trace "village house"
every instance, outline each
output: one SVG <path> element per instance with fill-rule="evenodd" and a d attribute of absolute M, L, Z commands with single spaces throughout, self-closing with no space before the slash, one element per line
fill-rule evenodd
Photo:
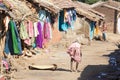
<path fill-rule="evenodd" d="M 68 34 L 69 33 L 71 34 L 71 38 L 74 36 L 72 36 L 73 34 L 77 35 L 80 34 L 84 34 L 85 36 L 91 40 L 94 38 L 94 33 L 95 23 L 98 21 L 104 20 L 104 15 L 94 10 L 89 7 L 90 5 L 76 1 L 66 0 L 67 1 L 59 0 L 51 0 L 47 1 L 41 0 L 26 0 L 28 1 L 20 0 L 14 0 L 16 1 L 11 0 L 8 2 L 7 0 L 2 2 L 6 8 L 11 20 L 15 21 L 17 27 L 18 35 L 20 35 L 16 37 L 20 38 L 20 42 L 18 42 L 19 48 L 17 52 L 22 53 L 27 53 L 26 48 L 30 49 L 35 47 L 46 48 L 49 46 L 47 45 L 53 45 L 54 43 L 58 43 L 62 38 L 64 34 L 62 33 L 64 32 Z M 39 26 L 40 28 L 40 32 L 38 32 L 42 34 L 38 35 L 36 30 L 35 32 L 36 32 L 35 34 L 32 27 L 36 25 L 38 28 L 38 22 L 40 22 Z M 28 31 L 26 30 L 28 29 L 23 27 L 27 25 L 28 25 L 30 29 Z M 5 48 L 9 48 L 9 46 L 5 46 Z M 18 6 L 19 4 L 23 4 L 19 6 Z M 26 52 L 21 52 L 22 50 Z M 76 33 L 73 32 L 77 31 L 76 32 Z M 28 32 L 31 31 L 33 32 Z M 10 51 L 5 51 L 8 52 Z M 24 10 L 23 8 L 24 6 Z M 9 41 L 8 43 L 10 43 Z"/>
<path fill-rule="evenodd" d="M 45 46 L 44 47 L 48 47 L 46 46 L 48 45 L 59 42 L 61 40 L 62 36 L 61 31 L 67 33 L 65 32 L 69 33 L 69 28 L 74 31 L 74 30 L 78 30 L 78 33 L 75 34 L 83 34 L 92 40 L 94 37 L 94 28 L 93 28 L 95 25 L 93 23 L 104 19 L 104 16 L 97 12 L 89 8 L 89 5 L 80 2 L 74 1 L 75 2 L 68 0 L 64 1 L 62 0 L 56 1 L 58 0 L 51 1 L 53 0 L 46 1 L 40 0 L 36 0 L 30 1 L 32 0 L 22 1 L 16 0 L 14 1 L 10 0 L 10 2 L 6 1 L 2 1 L 4 2 L 2 3 L 6 5 L 6 8 L 11 9 L 6 12 L 10 15 L 10 17 L 16 22 L 16 26 L 18 27 L 19 34 L 20 36 L 22 49 L 24 49 L 25 45 L 24 44 L 35 46 L 34 47 L 36 46 L 33 41 L 32 44 L 25 41 L 24 40 L 24 35 L 21 33 L 23 33 L 21 29 L 21 24 L 22 26 L 24 22 L 28 21 L 28 22 L 30 21 L 34 23 L 38 21 L 39 20 L 41 21 L 42 19 L 41 26 L 45 26 L 43 20 L 46 19 L 50 22 L 50 26 L 49 26 L 52 30 L 52 34 L 49 33 L 45 42 L 43 41 L 38 44 L 41 44 L 41 46 L 39 47 L 43 48 L 43 42 L 44 42 Z M 69 13 L 72 12 L 72 20 L 69 20 L 70 15 L 66 15 L 68 16 L 65 15 Z M 23 4 L 22 5 L 18 6 L 19 4 Z M 65 23 L 65 18 L 67 18 L 66 21 Z M 41 38 L 40 41 L 42 40 Z M 24 10 L 23 8 L 24 6 Z M 30 25 L 32 25 L 31 23 Z M 48 25 L 47 23 L 46 25 Z M 49 41 L 48 39 L 49 37 Z M 50 19 L 47 19 L 48 18 Z"/>
<path fill-rule="evenodd" d="M 49 0 L 50 3 L 55 5 L 56 6 L 60 8 L 60 13 L 63 9 L 63 11 L 66 9 L 74 9 L 76 12 L 76 21 L 74 21 L 74 26 L 73 24 L 74 28 L 73 31 L 76 32 L 75 30 L 77 30 L 79 34 L 85 34 L 85 36 L 90 38 L 92 40 L 94 37 L 94 29 L 95 28 L 91 28 L 90 26 L 90 22 L 97 22 L 98 20 L 98 22 L 102 20 L 104 20 L 104 15 L 103 14 L 96 11 L 90 8 L 90 5 L 80 2 L 76 1 L 66 0 L 67 1 L 59 0 L 60 1 L 54 0 Z M 70 32 L 69 30 L 68 33 Z M 92 31 L 91 29 L 92 29 L 93 29 Z"/>
<path fill-rule="evenodd" d="M 14 42 L 9 42 L 9 39 L 12 39 L 7 37 L 9 36 L 7 35 L 6 34 L 10 33 L 10 31 L 12 27 L 7 27 L 10 26 L 9 21 L 12 21 L 10 22 L 15 23 L 14 26 L 15 30 L 15 34 L 17 34 L 16 37 L 19 38 L 19 33 L 18 33 L 20 30 L 19 31 L 20 27 L 20 22 L 25 19 L 28 19 L 28 15 L 30 20 L 31 16 L 33 21 L 34 20 L 35 20 L 32 14 L 32 17 L 31 14 L 35 13 L 33 12 L 32 12 L 30 8 L 27 6 L 26 6 L 25 2 L 22 2 L 18 0 L 12 1 L 13 0 L 9 0 L 9 2 L 7 0 L 1 1 L 0 6 L 2 8 L 6 10 L 2 11 L 5 13 L 1 13 L 0 18 L 1 16 L 0 20 L 1 18 L 1 24 L 0 28 L 2 28 L 2 29 L 5 34 L 3 37 L 0 38 L 1 40 L 2 45 L 0 46 L 2 46 L 1 49 L 2 47 L 1 51 L 2 49 L 1 53 L 7 52 L 4 50 L 7 50 L 8 48 L 8 53 L 10 48 L 10 53 L 11 51 L 10 47 L 12 48 L 12 45 L 11 46 L 8 44 L 14 44 L 12 43 Z M 19 47 L 20 50 L 17 51 L 21 51 L 19 52 L 22 53 L 21 50 L 22 46 L 21 48 L 22 43 L 21 42 L 18 38 L 18 41 L 20 41 L 20 43 L 18 42 L 20 44 Z M 18 6 L 19 4 L 23 4 L 19 6 Z M 28 13 L 25 12 L 27 11 Z M 24 10 L 23 8 L 24 6 Z M 8 43 L 7 41 L 8 39 Z M 5 49 L 6 47 L 7 49 Z"/>
<path fill-rule="evenodd" d="M 108 32 L 118 33 L 119 31 L 119 29 L 117 25 L 118 23 L 119 25 L 118 21 L 118 17 L 120 9 L 119 10 L 120 6 L 120 2 L 115 1 L 111 0 L 109 0 L 104 2 L 100 1 L 98 2 L 93 4 L 92 6 L 91 4 L 91 8 L 105 15 L 105 18 L 106 24 L 108 28 Z"/>
<path fill-rule="evenodd" d="M 78 18 L 81 18 L 79 19 L 84 18 L 86 19 L 82 20 L 84 22 L 82 24 L 83 28 L 82 26 L 81 31 L 83 31 L 86 36 L 90 38 L 91 41 L 94 37 L 94 31 L 96 24 L 95 26 L 96 22 L 99 22 L 104 21 L 104 14 L 101 13 L 92 9 L 91 8 L 89 4 L 81 3 L 83 2 L 74 1 L 74 4 L 76 8 L 76 10 L 78 14 Z M 80 22 L 79 26 L 81 24 Z"/>

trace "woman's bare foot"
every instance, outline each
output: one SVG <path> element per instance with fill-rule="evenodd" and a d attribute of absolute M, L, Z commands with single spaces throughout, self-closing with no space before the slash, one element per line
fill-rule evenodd
<path fill-rule="evenodd" d="M 75 72 L 80 72 L 80 70 L 75 70 Z"/>
<path fill-rule="evenodd" d="M 76 71 L 72 69 L 69 71 L 73 72 Z"/>

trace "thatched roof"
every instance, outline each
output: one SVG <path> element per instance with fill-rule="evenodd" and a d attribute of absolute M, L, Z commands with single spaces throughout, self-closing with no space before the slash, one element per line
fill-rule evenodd
<path fill-rule="evenodd" d="M 93 14 L 92 10 L 90 13 L 89 9 L 90 11 L 90 5 L 76 1 L 66 0 L 49 0 L 49 2 L 54 4 L 56 6 L 60 8 L 60 10 L 64 9 L 65 8 L 75 8 L 78 14 L 82 15 L 93 21 L 96 21 L 100 19 L 103 19 L 103 16 L 100 16 L 102 15 L 98 13 L 100 12 L 96 13 L 94 12 Z M 97 15 L 98 14 L 100 15 Z"/>
<path fill-rule="evenodd" d="M 8 12 L 13 19 L 17 20 L 21 20 L 21 19 L 26 17 L 27 16 L 31 15 L 32 13 L 31 9 L 27 6 L 25 2 L 17 0 L 9 0 L 10 4 L 12 5 L 11 9 L 13 10 L 9 11 Z M 4 0 L 4 3 L 8 3 L 6 2 L 8 1 Z"/>
<path fill-rule="evenodd" d="M 74 5 L 73 1 L 69 0 L 50 0 L 50 2 L 54 4 L 56 6 L 60 8 L 60 10 L 64 9 L 65 8 L 73 8 L 74 6 Z"/>
<path fill-rule="evenodd" d="M 28 1 L 32 4 L 36 5 L 38 7 L 43 7 L 48 10 L 53 11 L 51 12 L 57 13 L 61 10 L 65 9 L 66 8 L 76 8 L 77 13 L 86 17 L 91 20 L 96 21 L 100 19 L 103 19 L 103 15 L 101 18 L 101 15 L 98 11 L 98 13 L 94 11 L 95 10 L 90 11 L 90 5 L 78 2 L 74 2 L 70 0 L 46 0 L 48 1 L 44 0 L 26 0 Z"/>
<path fill-rule="evenodd" d="M 55 13 L 57 13 L 61 10 L 65 8 L 73 8 L 74 6 L 73 2 L 70 0 L 28 0 L 28 1 L 37 5 L 40 7 L 41 6 L 48 9 L 49 10 Z"/>
<path fill-rule="evenodd" d="M 110 1 L 102 2 L 103 1 L 99 2 L 96 3 L 90 6 L 93 8 L 94 8 L 98 6 L 102 6 L 105 7 L 116 10 L 120 11 L 120 2 L 115 1 L 111 0 Z"/>
<path fill-rule="evenodd" d="M 50 1 L 40 0 L 26 0 L 37 6 L 38 7 L 42 7 L 54 13 L 58 13 L 60 9 L 60 8 L 56 6 L 52 3 L 48 2 Z"/>
<path fill-rule="evenodd" d="M 89 19 L 93 21 L 97 21 L 101 19 L 104 19 L 104 15 L 103 14 L 96 11 L 92 9 L 91 9 L 90 5 L 80 2 L 76 1 L 74 1 L 75 8 L 78 14 L 82 15 Z"/>
<path fill-rule="evenodd" d="M 76 2 L 74 2 L 70 0 L 51 0 L 47 1 L 43 0 L 9 0 L 9 1 L 13 6 L 11 7 L 12 9 L 13 10 L 8 12 L 14 19 L 19 20 L 20 20 L 26 17 L 27 16 L 32 15 L 34 12 L 30 9 L 34 7 L 32 6 L 33 7 L 29 7 L 27 3 L 33 4 L 37 6 L 38 7 L 42 7 L 46 9 L 51 11 L 52 12 L 57 13 L 61 10 L 65 8 L 75 8 L 78 14 L 82 15 L 86 17 L 91 20 L 96 21 L 100 19 L 103 19 L 103 15 L 102 17 L 101 14 L 95 11 L 90 9 L 90 5 L 83 3 L 75 1 Z M 33 18 L 37 16 L 38 15 L 34 15 Z M 7 0 L 3 0 L 5 1 Z"/>

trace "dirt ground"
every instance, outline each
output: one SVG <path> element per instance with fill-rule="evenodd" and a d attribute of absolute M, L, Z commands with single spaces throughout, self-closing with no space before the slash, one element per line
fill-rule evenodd
<path fill-rule="evenodd" d="M 17 63 L 20 65 L 16 65 L 18 69 L 18 71 L 13 74 L 12 73 L 12 78 L 11 80 L 45 80 L 97 80 L 95 79 L 90 79 L 93 77 L 97 75 L 101 72 L 107 71 L 108 69 L 108 62 L 109 58 L 108 55 L 114 52 L 115 49 L 118 49 L 118 47 L 113 43 L 119 41 L 119 35 L 114 34 L 110 33 L 107 35 L 109 36 L 108 41 L 97 41 L 93 40 L 91 43 L 91 45 L 82 45 L 82 51 L 83 55 L 82 57 L 82 61 L 79 66 L 79 68 L 80 72 L 70 72 L 70 58 L 68 54 L 66 52 L 66 48 L 61 46 L 58 43 L 58 46 L 54 46 L 49 48 L 49 52 L 45 52 L 45 51 L 38 53 L 38 54 L 31 57 L 30 58 L 26 57 L 22 57 L 18 59 L 15 60 L 19 62 Z M 28 66 L 32 64 L 40 65 L 57 64 L 57 70 L 54 71 L 50 70 L 29 70 Z"/>

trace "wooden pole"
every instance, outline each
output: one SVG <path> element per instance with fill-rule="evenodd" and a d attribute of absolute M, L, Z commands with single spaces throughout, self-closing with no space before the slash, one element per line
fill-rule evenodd
<path fill-rule="evenodd" d="M 117 18 L 118 12 L 119 11 L 115 10 L 114 15 L 114 32 L 116 35 L 117 31 Z"/>

